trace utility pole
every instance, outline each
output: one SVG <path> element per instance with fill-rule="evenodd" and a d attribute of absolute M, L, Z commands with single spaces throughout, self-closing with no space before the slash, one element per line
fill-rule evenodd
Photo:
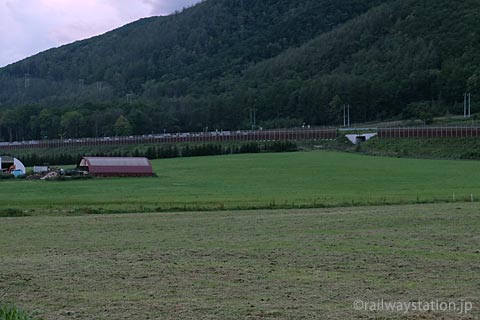
<path fill-rule="evenodd" d="M 470 119 L 471 116 L 471 93 L 469 93 L 468 96 L 468 115 Z"/>
<path fill-rule="evenodd" d="M 347 108 L 348 118 L 348 127 L 350 127 L 350 113 L 351 105 L 349 104 Z"/>
<path fill-rule="evenodd" d="M 30 73 L 29 75 L 28 73 L 24 75 L 24 87 L 27 88 L 30 86 Z"/>
<path fill-rule="evenodd" d="M 84 79 L 79 79 L 79 89 L 82 90 L 83 90 L 84 84 Z"/>
<path fill-rule="evenodd" d="M 133 98 L 133 94 L 129 93 L 131 94 L 126 94 L 127 102 L 128 104 L 132 104 Z"/>
<path fill-rule="evenodd" d="M 256 110 L 254 107 L 252 110 L 251 108 L 250 114 L 251 126 L 252 130 L 255 130 L 256 126 Z"/>
<path fill-rule="evenodd" d="M 346 127 L 350 127 L 350 112 L 351 106 L 350 104 L 346 105 L 344 103 L 343 108 L 343 126 Z"/>
<path fill-rule="evenodd" d="M 471 93 L 464 93 L 464 118 L 470 118 L 471 116 Z"/>

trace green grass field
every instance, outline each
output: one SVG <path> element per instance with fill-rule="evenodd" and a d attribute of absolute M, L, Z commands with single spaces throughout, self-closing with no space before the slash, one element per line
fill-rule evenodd
<path fill-rule="evenodd" d="M 142 214 L 22 217 L 1 219 L 2 233 L 0 240 L 0 298 L 47 320 L 90 319 L 365 319 L 478 319 L 480 315 L 480 208 L 478 203 L 450 203 L 396 206 L 294 210 L 238 211 Z M 352 303 L 358 299 L 369 301 L 426 301 L 471 302 L 474 307 L 468 314 L 449 312 L 411 312 L 407 313 L 355 311 Z"/>
<path fill-rule="evenodd" d="M 258 154 L 160 160 L 153 161 L 158 178 L 124 178 L 50 182 L 44 181 L 0 180 L 0 216 L 13 216 L 0 218 L 0 304 L 13 305 L 45 320 L 92 319 L 352 319 L 364 318 L 437 319 L 474 319 L 480 317 L 480 203 L 470 201 L 480 199 L 480 163 L 472 161 L 424 160 L 373 157 L 356 154 L 318 151 L 274 154 Z M 394 302 L 424 301 L 469 302 L 475 307 L 468 313 L 443 312 L 375 313 L 355 310 L 352 303 L 359 299 L 373 302 L 381 299 Z M 279 210 L 257 210 L 271 207 Z"/>
<path fill-rule="evenodd" d="M 6 215 L 25 214 L 33 215 L 47 213 L 51 214 L 149 212 L 180 210 L 184 211 L 195 210 L 281 208 L 346 206 L 456 201 L 466 201 L 480 199 L 480 173 L 478 162 L 468 161 L 423 160 L 374 157 L 354 154 L 316 151 L 278 154 L 256 154 L 159 160 L 153 161 L 158 178 L 132 178 L 96 179 L 77 181 L 0 181 L 0 214 Z"/>

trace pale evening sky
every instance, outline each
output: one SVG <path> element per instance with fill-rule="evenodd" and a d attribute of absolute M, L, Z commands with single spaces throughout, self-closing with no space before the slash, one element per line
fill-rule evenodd
<path fill-rule="evenodd" d="M 0 0 L 0 67 L 4 66 L 50 48 L 98 35 L 144 17 L 166 15 L 199 2 L 201 0 Z"/>

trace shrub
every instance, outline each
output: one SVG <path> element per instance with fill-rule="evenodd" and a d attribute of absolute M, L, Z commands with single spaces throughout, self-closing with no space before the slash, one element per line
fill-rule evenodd
<path fill-rule="evenodd" d="M 22 210 L 14 208 L 6 208 L 4 209 L 0 209 L 0 217 L 17 217 L 26 216 L 29 214 L 24 213 Z M 0 318 L 0 320 L 2 320 L 2 318 Z"/>
<path fill-rule="evenodd" d="M 259 146 L 258 143 L 254 142 L 250 143 L 248 143 L 241 145 L 241 147 L 239 149 L 239 153 L 258 153 L 261 151 Z"/>
<path fill-rule="evenodd" d="M 264 150 L 268 152 L 289 152 L 298 151 L 298 148 L 296 144 L 290 141 L 283 141 L 285 142 L 278 141 L 280 142 L 275 142 L 267 144 L 264 146 Z"/>
<path fill-rule="evenodd" d="M 33 318 L 24 312 L 23 312 L 19 310 L 14 307 L 8 306 L 0 306 L 0 320 L 34 320 L 34 318 Z"/>

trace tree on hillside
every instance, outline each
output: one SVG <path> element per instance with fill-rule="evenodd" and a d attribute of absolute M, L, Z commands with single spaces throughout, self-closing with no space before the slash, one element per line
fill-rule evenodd
<path fill-rule="evenodd" d="M 341 98 L 337 95 L 335 95 L 332 99 L 329 104 L 329 116 L 333 119 L 339 119 L 340 117 L 340 115 L 343 111 L 343 104 L 344 104 Z"/>
<path fill-rule="evenodd" d="M 2 117 L 0 119 L 0 126 L 4 127 L 7 129 L 9 142 L 10 141 L 11 143 L 14 139 L 14 133 L 19 123 L 18 122 L 18 118 L 15 111 L 13 110 L 7 110 L 7 111 L 3 113 Z"/>
<path fill-rule="evenodd" d="M 117 119 L 114 125 L 114 130 L 116 135 L 119 136 L 127 136 L 132 134 L 133 130 L 132 126 L 130 122 L 125 116 L 121 115 L 117 118 Z"/>
<path fill-rule="evenodd" d="M 61 118 L 61 122 L 60 123 L 63 130 L 63 134 L 67 136 L 68 137 L 78 137 L 79 129 L 83 117 L 79 112 L 75 111 L 69 111 L 64 114 Z"/>

